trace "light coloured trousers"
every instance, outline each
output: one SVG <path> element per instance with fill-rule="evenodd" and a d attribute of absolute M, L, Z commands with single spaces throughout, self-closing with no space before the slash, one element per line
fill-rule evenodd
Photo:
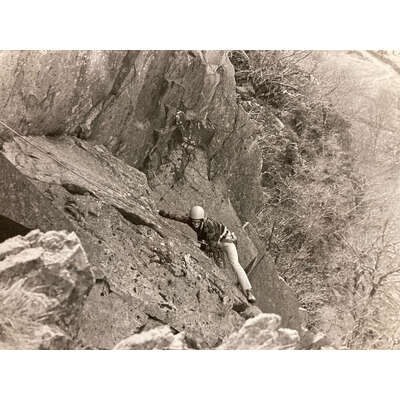
<path fill-rule="evenodd" d="M 246 273 L 242 267 L 239 262 L 237 249 L 234 243 L 225 241 L 221 241 L 219 244 L 220 248 L 223 250 L 227 257 L 238 278 L 240 284 L 244 292 L 247 290 L 251 289 L 251 285 Z"/>

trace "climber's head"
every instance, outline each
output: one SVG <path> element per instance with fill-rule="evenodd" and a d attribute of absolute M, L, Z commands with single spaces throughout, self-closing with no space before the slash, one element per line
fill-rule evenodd
<path fill-rule="evenodd" d="M 205 213 L 203 208 L 200 206 L 195 206 L 191 208 L 189 216 L 191 220 L 191 225 L 195 228 L 199 228 L 201 225 L 205 217 Z"/>

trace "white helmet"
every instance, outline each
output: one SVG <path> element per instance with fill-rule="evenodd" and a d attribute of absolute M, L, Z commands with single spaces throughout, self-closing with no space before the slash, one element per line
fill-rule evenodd
<path fill-rule="evenodd" d="M 190 211 L 189 217 L 193 220 L 201 220 L 205 218 L 205 213 L 204 209 L 200 206 L 193 206 Z"/>

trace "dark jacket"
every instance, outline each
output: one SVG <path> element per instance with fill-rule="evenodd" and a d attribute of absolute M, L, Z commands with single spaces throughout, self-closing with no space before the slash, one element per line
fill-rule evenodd
<path fill-rule="evenodd" d="M 198 241 L 201 242 L 205 242 L 209 245 L 213 247 L 221 240 L 225 238 L 229 233 L 229 231 L 225 225 L 219 222 L 207 217 L 203 221 L 203 222 L 198 229 L 194 228 L 191 223 L 191 219 L 187 216 L 170 213 L 160 209 L 159 214 L 166 218 L 172 219 L 176 221 L 184 223 L 188 225 L 196 232 Z"/>

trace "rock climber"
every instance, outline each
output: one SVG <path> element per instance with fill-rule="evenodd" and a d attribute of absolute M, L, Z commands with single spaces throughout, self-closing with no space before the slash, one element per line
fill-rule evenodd
<path fill-rule="evenodd" d="M 191 227 L 196 233 L 202 249 L 205 244 L 215 249 L 222 249 L 226 255 L 232 267 L 236 274 L 243 291 L 247 299 L 250 303 L 254 303 L 256 299 L 252 291 L 251 285 L 246 273 L 239 262 L 236 244 L 237 239 L 233 232 L 229 231 L 227 227 L 223 224 L 210 218 L 205 216 L 205 210 L 200 206 L 195 206 L 190 209 L 189 216 L 179 215 L 167 212 L 163 210 L 159 210 L 159 214 L 163 217 L 175 220 L 179 222 L 185 223 Z"/>

